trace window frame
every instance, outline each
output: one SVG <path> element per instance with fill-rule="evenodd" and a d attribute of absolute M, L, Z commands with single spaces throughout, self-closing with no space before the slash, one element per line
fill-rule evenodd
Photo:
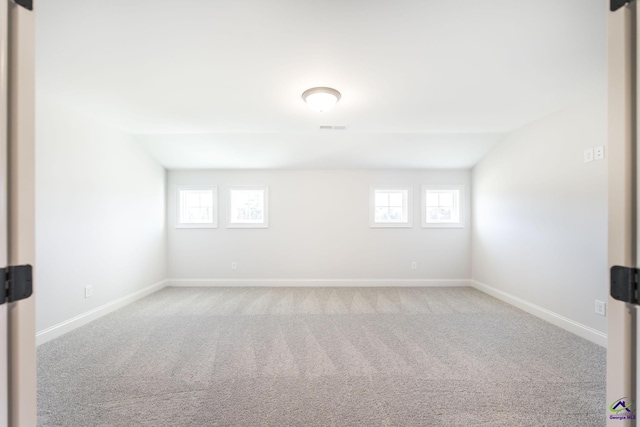
<path fill-rule="evenodd" d="M 188 228 L 195 229 L 218 228 L 218 192 L 216 186 L 176 186 L 176 215 L 175 228 Z M 181 191 L 204 191 L 206 190 L 212 192 L 212 223 L 185 223 L 181 222 L 181 213 L 182 209 L 181 196 Z"/>
<path fill-rule="evenodd" d="M 423 185 L 421 193 L 423 201 L 422 206 L 422 228 L 465 228 L 465 190 L 464 185 Z M 459 190 L 457 201 L 459 214 L 459 220 L 456 222 L 427 222 L 427 191 L 437 191 L 436 190 L 444 191 Z M 456 202 L 454 199 L 454 207 Z"/>
<path fill-rule="evenodd" d="M 370 186 L 369 218 L 370 226 L 372 228 L 413 228 L 413 190 L 412 186 L 400 186 L 396 185 L 384 186 L 377 186 Z M 401 191 L 406 192 L 406 197 L 404 201 L 406 202 L 406 211 L 407 217 L 405 222 L 377 222 L 375 219 L 375 208 L 376 210 L 375 197 L 377 192 L 392 192 L 394 191 Z"/>
<path fill-rule="evenodd" d="M 229 186 L 227 189 L 227 228 L 269 228 L 269 214 L 268 209 L 269 205 L 268 200 L 269 187 L 262 185 L 257 185 L 253 186 Z M 232 221 L 232 191 L 242 191 L 244 190 L 259 190 L 263 191 L 263 206 L 264 216 L 262 222 L 236 222 Z"/>

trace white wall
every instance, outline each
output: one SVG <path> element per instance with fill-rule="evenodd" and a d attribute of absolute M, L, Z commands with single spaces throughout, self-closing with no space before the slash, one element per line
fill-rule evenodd
<path fill-rule="evenodd" d="M 131 136 L 40 97 L 37 101 L 36 128 L 36 264 L 35 275 L 37 318 L 37 331 L 43 331 L 151 286 L 166 278 L 166 247 L 165 200 L 166 172 Z M 94 295 L 88 299 L 84 299 L 84 287 L 93 285 Z"/>
<path fill-rule="evenodd" d="M 439 279 L 431 284 L 445 283 L 441 279 L 468 279 L 470 274 L 470 228 L 450 229 L 422 229 L 420 221 L 420 184 L 462 184 L 469 190 L 470 172 L 464 171 L 259 171 L 169 171 L 168 188 L 168 219 L 169 277 L 175 279 L 226 279 L 221 282 L 232 283 L 228 279 L 246 279 L 246 285 L 267 279 L 378 279 L 358 284 L 364 285 L 389 284 L 430 284 L 416 280 Z M 369 227 L 369 189 L 371 185 L 411 185 L 414 189 L 414 228 L 381 229 Z M 214 185 L 218 187 L 220 220 L 218 229 L 176 229 L 176 188 L 180 185 Z M 227 187 L 235 185 L 269 185 L 269 229 L 226 229 Z M 411 261 L 418 261 L 418 270 L 410 270 Z M 238 263 L 238 270 L 230 270 L 233 261 Z M 469 191 L 466 191 L 465 207 L 468 208 Z M 338 281 L 318 284 L 343 284 Z M 291 284 L 305 284 L 298 280 Z"/>
<path fill-rule="evenodd" d="M 559 315 L 604 334 L 606 330 L 606 318 L 594 314 L 594 300 L 607 301 L 608 289 L 607 254 L 607 160 L 583 163 L 583 149 L 606 145 L 606 104 L 604 98 L 598 98 L 541 119 L 508 134 L 472 171 L 473 194 L 472 199 L 472 272 L 474 280 L 506 294 Z"/>

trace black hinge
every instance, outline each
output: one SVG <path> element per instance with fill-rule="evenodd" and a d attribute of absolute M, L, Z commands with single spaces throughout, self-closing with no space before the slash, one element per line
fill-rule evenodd
<path fill-rule="evenodd" d="M 611 295 L 614 299 L 634 304 L 638 304 L 638 274 L 640 270 L 636 268 L 623 267 L 619 266 L 613 266 L 611 269 L 611 278 L 610 289 Z"/>
<path fill-rule="evenodd" d="M 634 0 L 610 0 L 610 10 L 613 12 L 619 9 L 628 4 Z"/>
<path fill-rule="evenodd" d="M 14 0 L 15 3 L 29 10 L 33 10 L 33 0 Z"/>
<path fill-rule="evenodd" d="M 25 299 L 32 295 L 33 288 L 32 271 L 32 265 L 23 265 L 21 266 L 12 266 L 0 269 L 0 274 L 2 275 L 4 284 L 4 292 L 0 292 L 0 304 L 4 304 L 6 302 L 14 302 L 23 299 Z"/>

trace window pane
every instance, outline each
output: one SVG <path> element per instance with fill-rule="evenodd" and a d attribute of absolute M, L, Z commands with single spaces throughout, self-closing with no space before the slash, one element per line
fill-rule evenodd
<path fill-rule="evenodd" d="M 213 205 L 213 192 L 211 191 L 208 191 L 204 192 L 200 192 L 200 204 L 201 206 L 212 207 Z"/>
<path fill-rule="evenodd" d="M 427 191 L 427 206 L 438 206 L 439 202 L 438 193 L 436 192 Z"/>
<path fill-rule="evenodd" d="M 375 210 L 375 221 L 378 222 L 383 222 L 388 221 L 389 217 L 388 212 L 388 208 L 384 207 L 376 207 Z"/>
<path fill-rule="evenodd" d="M 404 204 L 404 196 L 402 192 L 392 192 L 390 193 L 389 194 L 389 206 L 402 207 Z"/>
<path fill-rule="evenodd" d="M 188 208 L 187 213 L 187 222 L 193 223 L 197 223 L 210 222 L 211 214 L 211 209 L 207 207 L 195 207 L 191 208 Z"/>
<path fill-rule="evenodd" d="M 439 196 L 439 202 L 440 206 L 445 206 L 452 207 L 454 199 L 453 194 L 452 192 L 441 192 Z"/>
<path fill-rule="evenodd" d="M 438 218 L 441 220 L 446 221 L 450 221 L 452 218 L 452 209 L 447 207 L 442 207 L 438 209 Z"/>
<path fill-rule="evenodd" d="M 391 207 L 389 210 L 389 215 L 390 219 L 396 222 L 400 222 L 404 221 L 403 208 L 401 207 Z"/>
<path fill-rule="evenodd" d="M 184 222 L 190 222 L 188 223 L 196 222 L 199 218 L 199 208 L 195 207 L 187 207 L 186 210 L 186 221 Z"/>
<path fill-rule="evenodd" d="M 436 207 L 432 208 L 428 208 L 427 211 L 427 221 L 430 222 L 437 222 L 438 220 L 438 208 L 434 208 Z"/>
<path fill-rule="evenodd" d="M 231 190 L 231 204 L 230 209 L 232 222 L 249 223 L 259 223 L 264 222 L 264 194 L 263 190 Z"/>
<path fill-rule="evenodd" d="M 185 206 L 188 208 L 195 207 L 199 206 L 200 202 L 200 196 L 198 192 L 187 192 L 185 196 Z"/>
<path fill-rule="evenodd" d="M 389 206 L 389 193 L 387 192 L 380 192 L 376 191 L 375 194 L 375 205 L 376 207 L 383 206 Z"/>
<path fill-rule="evenodd" d="M 201 221 L 205 221 L 207 222 L 211 220 L 211 208 L 207 206 L 208 207 L 201 207 L 200 210 L 199 214 L 199 218 Z"/>

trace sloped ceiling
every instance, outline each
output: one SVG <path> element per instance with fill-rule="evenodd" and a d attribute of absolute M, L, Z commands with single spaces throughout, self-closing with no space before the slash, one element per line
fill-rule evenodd
<path fill-rule="evenodd" d="M 505 133 L 551 113 L 604 93 L 606 73 L 606 0 L 459 0 L 455 1 L 297 0 L 42 0 L 37 3 L 37 95 L 53 98 L 133 134 L 166 168 L 471 168 Z M 343 94 L 334 111 L 315 114 L 301 100 L 302 91 L 315 86 L 331 86 Z M 321 124 L 347 126 L 344 131 L 320 131 Z"/>

